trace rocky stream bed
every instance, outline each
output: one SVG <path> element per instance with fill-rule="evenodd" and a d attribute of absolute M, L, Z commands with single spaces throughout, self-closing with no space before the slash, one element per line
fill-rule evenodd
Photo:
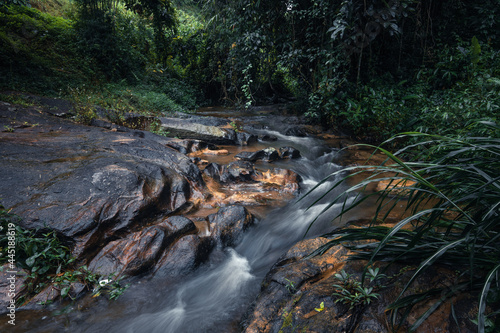
<path fill-rule="evenodd" d="M 129 114 L 117 124 L 110 121 L 109 112 L 104 109 L 90 126 L 73 123 L 71 105 L 63 101 L 37 98 L 37 106 L 26 107 L 0 102 L 0 189 L 1 204 L 22 218 L 22 227 L 54 230 L 70 247 L 78 265 L 87 265 L 91 272 L 105 276 L 125 276 L 131 286 L 116 302 L 94 296 L 79 283 L 72 284 L 70 294 L 74 300 L 61 300 L 59 289 L 52 284 L 17 309 L 15 326 L 9 325 L 7 315 L 7 266 L 0 273 L 0 331 L 5 332 L 379 332 L 391 332 L 384 310 L 397 294 L 409 272 L 404 266 L 393 268 L 394 279 L 386 281 L 378 299 L 368 306 L 351 309 L 335 300 L 334 275 L 342 269 L 357 277 L 361 276 L 363 263 L 347 261 L 348 250 L 338 245 L 320 257 L 306 258 L 309 253 L 327 241 L 321 234 L 346 224 L 363 225 L 373 213 L 369 203 L 339 222 L 330 220 L 341 209 L 337 204 L 318 220 L 304 238 L 310 223 L 335 192 L 308 210 L 319 194 L 299 200 L 305 192 L 326 176 L 348 164 L 362 163 L 372 153 L 358 148 L 338 150 L 349 143 L 348 139 L 321 132 L 318 128 L 302 125 L 298 117 L 284 116 L 276 107 L 258 108 L 244 114 L 216 109 L 206 109 L 196 115 L 178 114 L 171 117 L 153 118 Z M 470 332 L 471 328 L 468 312 L 473 307 L 472 300 L 464 298 L 453 303 L 460 316 L 453 319 L 449 305 L 444 305 L 421 326 L 420 332 Z M 415 285 L 447 283 L 446 271 L 433 271 Z M 25 288 L 26 272 L 18 268 L 16 289 L 18 298 Z M 168 137 L 141 130 L 154 121 L 159 122 Z M 409 319 L 411 324 L 422 310 L 417 308 Z M 400 216 L 392 215 L 385 222 L 396 221 Z M 325 192 L 332 182 L 322 185 Z"/>

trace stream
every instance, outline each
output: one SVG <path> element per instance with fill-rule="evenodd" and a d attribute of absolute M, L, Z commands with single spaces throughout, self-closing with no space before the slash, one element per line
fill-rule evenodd
<path fill-rule="evenodd" d="M 324 140 L 312 137 L 295 137 L 282 134 L 280 121 L 273 123 L 264 115 L 251 118 L 253 125 L 243 127 L 248 132 L 259 135 L 266 134 L 276 136 L 278 141 L 259 143 L 252 148 L 292 146 L 301 152 L 302 157 L 295 160 L 284 160 L 273 163 L 272 167 L 290 169 L 298 173 L 302 178 L 300 195 L 286 204 L 278 207 L 266 207 L 264 214 L 234 248 L 218 249 L 213 251 L 208 261 L 187 277 L 176 280 L 153 277 L 136 278 L 122 296 L 111 302 L 99 298 L 70 304 L 58 310 L 57 317 L 48 311 L 19 311 L 15 331 L 22 332 L 163 332 L 237 332 L 241 329 L 239 324 L 246 310 L 258 294 L 261 282 L 273 264 L 293 245 L 303 239 L 311 223 L 318 214 L 341 189 L 331 192 L 313 207 L 308 208 L 339 179 L 330 179 L 311 194 L 302 199 L 304 194 L 331 173 L 343 168 L 333 162 L 338 159 L 338 149 L 330 147 Z M 332 229 L 332 217 L 340 211 L 340 203 L 321 216 L 307 233 L 306 238 L 314 237 Z M 249 150 L 250 147 L 232 147 L 231 155 L 238 151 Z M 258 161 L 254 167 L 264 169 L 269 166 Z"/>

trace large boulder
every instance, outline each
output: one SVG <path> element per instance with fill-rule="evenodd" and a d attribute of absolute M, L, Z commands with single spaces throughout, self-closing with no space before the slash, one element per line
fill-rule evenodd
<path fill-rule="evenodd" d="M 0 132 L 0 171 L 2 178 L 0 185 L 0 197 L 4 206 L 23 218 L 22 226 L 26 228 L 51 229 L 73 244 L 73 255 L 81 258 L 81 254 L 90 254 L 125 232 L 134 229 L 144 217 L 159 213 L 166 214 L 178 211 L 189 205 L 191 200 L 198 200 L 205 197 L 205 185 L 198 167 L 186 156 L 167 146 L 169 140 L 151 133 L 139 131 L 119 132 L 76 124 L 64 119 L 48 116 L 33 109 L 0 107 L 0 127 L 21 124 L 33 124 L 27 127 L 16 127 L 15 132 Z"/>

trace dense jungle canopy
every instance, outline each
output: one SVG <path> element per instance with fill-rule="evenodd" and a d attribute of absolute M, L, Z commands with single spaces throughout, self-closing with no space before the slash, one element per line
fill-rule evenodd
<path fill-rule="evenodd" d="M 28 91 L 79 98 L 83 88 L 98 104 L 148 111 L 193 109 L 199 104 L 221 104 L 245 107 L 267 103 L 292 103 L 297 113 L 306 115 L 309 122 L 319 122 L 368 140 L 379 141 L 397 132 L 416 129 L 427 131 L 453 131 L 478 118 L 495 118 L 498 112 L 499 62 L 499 8 L 497 0 L 467 1 L 456 0 L 438 1 L 429 0 L 269 1 L 224 1 L 152 0 L 148 1 L 44 0 L 37 1 L 3 0 L 0 5 L 0 74 L 0 85 L 3 89 Z"/>

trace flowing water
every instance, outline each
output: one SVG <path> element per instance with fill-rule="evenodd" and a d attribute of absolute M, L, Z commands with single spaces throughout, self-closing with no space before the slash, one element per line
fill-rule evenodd
<path fill-rule="evenodd" d="M 283 254 L 298 241 L 302 240 L 312 221 L 321 212 L 331 199 L 339 194 L 340 189 L 330 193 L 312 208 L 308 207 L 331 187 L 338 179 L 330 179 L 321 185 L 310 195 L 300 200 L 303 194 L 316 185 L 327 176 L 341 167 L 333 162 L 337 157 L 338 151 L 326 145 L 324 141 L 317 138 L 285 136 L 266 121 L 266 129 L 260 129 L 258 125 L 251 129 L 255 134 L 272 134 L 279 140 L 265 145 L 277 147 L 292 146 L 301 151 L 302 158 L 296 160 L 276 162 L 272 166 L 291 169 L 302 176 L 301 195 L 285 205 L 271 210 L 250 229 L 236 247 L 215 250 L 207 263 L 198 268 L 194 273 L 180 280 L 166 280 L 158 278 L 144 278 L 136 281 L 117 301 L 109 302 L 103 299 L 94 299 L 61 309 L 59 317 L 47 312 L 19 312 L 16 320 L 18 332 L 160 332 L 164 333 L 193 332 L 236 332 L 240 330 L 238 324 L 245 310 L 257 296 L 261 282 L 273 264 Z M 315 222 L 306 237 L 316 236 L 333 229 L 332 217 L 340 210 L 339 205 L 335 205 Z"/>

